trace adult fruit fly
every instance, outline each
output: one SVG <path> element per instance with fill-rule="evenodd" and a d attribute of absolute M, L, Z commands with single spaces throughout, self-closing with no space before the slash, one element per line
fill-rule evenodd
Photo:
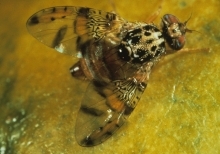
<path fill-rule="evenodd" d="M 152 68 L 161 57 L 166 54 L 165 42 L 174 50 L 182 49 L 185 43 L 186 22 L 182 23 L 174 16 L 170 14 L 163 15 L 161 29 L 152 23 L 136 22 L 129 22 L 122 18 L 117 14 L 94 9 L 85 7 L 63 6 L 60 7 L 53 7 L 44 9 L 36 13 L 29 18 L 27 22 L 27 29 L 34 37 L 44 44 L 52 48 L 61 53 L 72 55 L 79 53 L 80 57 L 78 62 L 72 66 L 70 70 L 72 75 L 76 78 L 90 81 L 81 103 L 76 122 L 76 140 L 82 146 L 93 146 L 102 143 L 107 139 L 121 127 L 132 112 L 140 99 L 142 94 L 147 86 L 148 79 Z"/>

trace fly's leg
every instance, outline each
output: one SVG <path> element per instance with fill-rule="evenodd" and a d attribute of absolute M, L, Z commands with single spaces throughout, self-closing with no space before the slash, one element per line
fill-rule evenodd
<path fill-rule="evenodd" d="M 212 52 L 211 51 L 211 48 L 184 48 L 182 49 L 177 51 L 175 50 L 166 50 L 166 55 L 162 57 L 161 58 L 160 62 L 157 65 L 157 67 L 159 67 L 171 61 L 179 56 L 183 54 L 191 54 L 199 52 L 208 53 Z"/>
<path fill-rule="evenodd" d="M 73 65 L 70 69 L 70 72 L 73 77 L 81 80 L 88 80 L 83 71 L 79 60 L 78 62 Z"/>
<path fill-rule="evenodd" d="M 159 15 L 162 8 L 162 6 L 163 0 L 161 0 L 161 3 L 160 1 L 158 8 L 157 6 L 157 10 L 152 13 L 146 20 L 146 23 L 153 23 L 153 22 Z"/>
<path fill-rule="evenodd" d="M 187 53 L 202 52 L 211 52 L 211 48 L 184 48 L 182 49 L 177 51 L 175 50 L 169 49 L 171 50 L 167 49 L 169 50 L 166 50 L 166 55 L 177 53 L 182 54 L 183 53 Z"/>

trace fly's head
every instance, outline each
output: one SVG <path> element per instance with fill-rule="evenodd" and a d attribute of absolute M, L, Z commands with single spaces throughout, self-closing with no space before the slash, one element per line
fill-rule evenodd
<path fill-rule="evenodd" d="M 170 47 L 175 50 L 179 50 L 182 49 L 185 44 L 186 39 L 185 36 L 186 32 L 192 32 L 192 30 L 187 29 L 186 25 L 190 18 L 186 21 L 182 23 L 182 22 L 178 21 L 180 20 L 175 16 L 170 14 L 165 14 L 162 19 L 162 32 L 165 39 Z"/>

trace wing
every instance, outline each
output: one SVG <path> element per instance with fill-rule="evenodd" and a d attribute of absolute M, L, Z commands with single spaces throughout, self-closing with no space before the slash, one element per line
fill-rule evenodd
<path fill-rule="evenodd" d="M 123 24 L 123 19 L 116 15 L 117 14 L 102 11 L 84 7 L 72 7 L 62 6 L 60 7 L 53 7 L 41 10 L 30 17 L 27 22 L 27 28 L 29 32 L 37 39 L 41 42 L 50 47 L 55 49 L 59 52 L 64 53 L 71 55 L 75 55 L 77 46 L 78 45 L 82 44 L 91 39 L 94 39 L 95 41 L 99 41 L 106 37 L 110 34 L 115 36 L 111 37 L 116 37 L 118 33 L 120 33 L 121 28 Z"/>
<path fill-rule="evenodd" d="M 78 143 L 82 146 L 93 146 L 99 144 L 103 142 L 107 139 L 117 130 L 121 127 L 129 116 L 136 106 L 139 100 L 147 85 L 147 79 L 143 82 L 138 82 L 135 78 L 131 78 L 126 80 L 116 80 L 107 84 L 96 82 L 90 83 L 85 94 L 82 102 L 81 107 L 78 113 L 76 124 L 76 139 Z M 149 76 L 150 71 L 144 76 Z"/>

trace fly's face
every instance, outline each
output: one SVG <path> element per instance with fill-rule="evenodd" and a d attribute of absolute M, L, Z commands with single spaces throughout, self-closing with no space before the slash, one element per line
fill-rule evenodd
<path fill-rule="evenodd" d="M 171 48 L 175 50 L 179 50 L 182 49 L 185 44 L 185 33 L 187 32 L 191 32 L 191 30 L 187 29 L 186 24 L 188 20 L 187 21 L 183 23 L 179 21 L 179 19 L 175 16 L 171 14 L 167 14 L 163 16 L 162 21 L 162 29 L 164 37 L 166 40 L 168 44 Z"/>
<path fill-rule="evenodd" d="M 185 23 L 180 23 L 176 17 L 172 15 L 165 15 L 162 20 L 163 24 L 162 31 L 154 25 L 149 23 L 136 23 L 128 22 L 116 14 L 84 7 L 59 7 L 48 8 L 35 13 L 27 22 L 27 27 L 30 33 L 41 42 L 59 52 L 71 55 L 79 54 L 79 61 L 70 68 L 71 74 L 76 78 L 90 81 L 83 98 L 76 122 L 76 140 L 82 146 L 93 146 L 102 143 L 107 139 L 117 130 L 121 127 L 132 112 L 140 99 L 142 94 L 147 86 L 147 84 L 151 70 L 154 65 L 165 52 L 165 39 L 171 47 L 176 50 L 182 48 L 185 42 L 185 31 L 186 33 Z"/>

